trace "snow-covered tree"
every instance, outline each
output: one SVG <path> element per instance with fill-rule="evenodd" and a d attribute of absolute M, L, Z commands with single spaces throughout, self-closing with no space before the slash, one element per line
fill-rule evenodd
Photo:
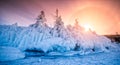
<path fill-rule="evenodd" d="M 46 21 L 44 10 L 43 12 L 42 10 L 40 14 L 37 18 L 37 20 L 35 24 L 30 25 L 30 27 L 36 27 L 34 28 L 40 27 L 47 26 Z"/>
<path fill-rule="evenodd" d="M 56 17 L 55 24 L 52 30 L 52 35 L 55 37 L 67 38 L 68 37 L 68 33 L 66 28 L 65 27 L 61 17 L 58 12 L 58 9 L 56 9 Z"/>

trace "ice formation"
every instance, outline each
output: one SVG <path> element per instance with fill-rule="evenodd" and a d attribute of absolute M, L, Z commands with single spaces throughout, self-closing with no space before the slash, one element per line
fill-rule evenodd
<path fill-rule="evenodd" d="M 18 59 L 26 57 L 25 56 L 19 49 L 12 47 L 10 47 L 0 46 L 0 61 L 8 61 Z"/>
<path fill-rule="evenodd" d="M 111 41 L 107 38 L 103 36 L 97 34 L 91 31 L 85 32 L 83 28 L 79 25 L 77 20 L 74 22 L 76 22 L 74 26 L 68 25 L 70 26 L 65 27 L 61 17 L 60 15 L 59 17 L 58 10 L 56 10 L 56 17 L 55 24 L 53 28 L 48 26 L 46 23 L 46 20 L 44 11 L 41 11 L 41 14 L 38 16 L 37 21 L 35 24 L 32 24 L 28 27 L 21 27 L 16 25 L 18 24 L 10 25 L 0 25 L 0 45 L 3 46 L 10 46 L 20 48 L 22 50 L 37 50 L 45 52 L 60 52 L 75 51 L 79 51 L 80 54 L 82 54 L 94 52 L 101 52 L 105 51 L 109 49 L 111 45 Z"/>

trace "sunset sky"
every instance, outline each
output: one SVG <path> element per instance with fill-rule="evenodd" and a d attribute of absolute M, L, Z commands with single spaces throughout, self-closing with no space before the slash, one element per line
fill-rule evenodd
<path fill-rule="evenodd" d="M 55 10 L 57 7 L 59 10 L 59 12 L 62 17 L 63 22 L 67 25 L 69 24 L 74 25 L 75 19 L 78 19 L 80 25 L 82 26 L 86 25 L 90 25 L 92 29 L 96 31 L 96 33 L 101 34 L 115 34 L 116 32 L 120 33 L 120 0 L 0 0 L 0 24 L 12 24 L 16 22 L 17 22 L 19 26 L 27 26 L 35 22 L 36 20 L 36 18 L 39 14 L 41 10 L 44 10 L 46 15 L 48 25 L 53 25 L 54 20 Z"/>

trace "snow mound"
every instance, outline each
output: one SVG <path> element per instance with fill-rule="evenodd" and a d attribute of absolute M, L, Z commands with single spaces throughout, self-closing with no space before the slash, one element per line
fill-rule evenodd
<path fill-rule="evenodd" d="M 0 61 L 6 61 L 18 59 L 26 57 L 25 56 L 19 49 L 12 47 L 10 47 L 0 46 Z"/>

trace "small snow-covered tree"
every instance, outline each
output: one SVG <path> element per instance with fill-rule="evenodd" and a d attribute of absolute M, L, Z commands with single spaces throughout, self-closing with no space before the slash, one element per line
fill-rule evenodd
<path fill-rule="evenodd" d="M 18 26 L 18 23 L 14 23 L 14 24 L 11 25 L 13 26 Z"/>
<path fill-rule="evenodd" d="M 85 29 L 79 25 L 79 21 L 76 19 L 75 18 L 74 30 L 76 30 L 77 32 L 81 32 Z"/>

